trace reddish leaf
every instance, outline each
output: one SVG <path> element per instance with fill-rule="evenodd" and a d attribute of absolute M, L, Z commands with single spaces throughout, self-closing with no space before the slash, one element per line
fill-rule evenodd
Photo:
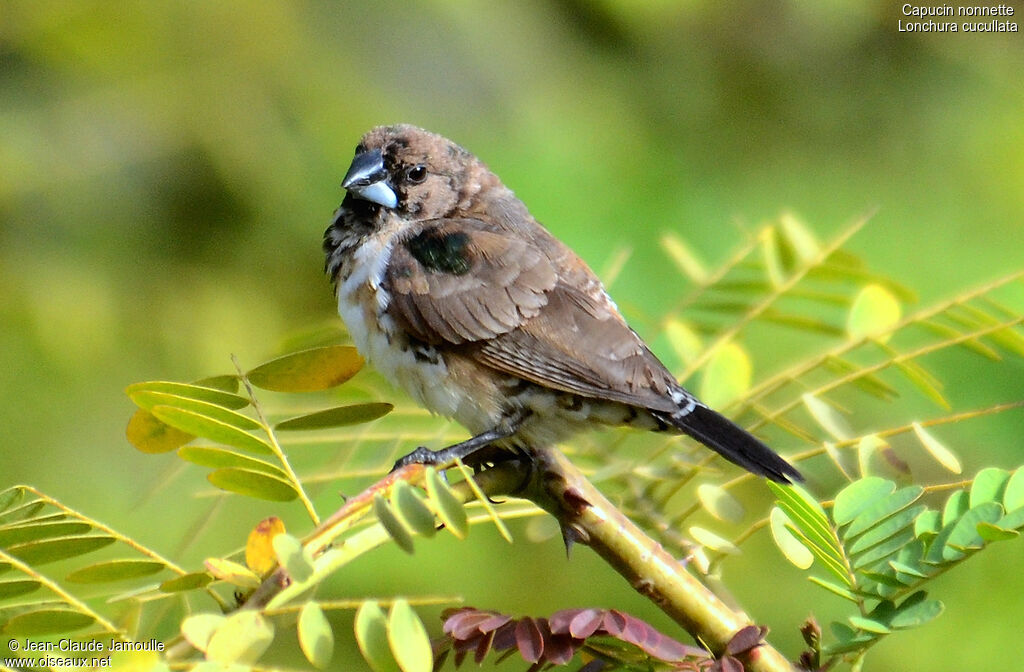
<path fill-rule="evenodd" d="M 545 660 L 556 665 L 562 665 L 567 663 L 572 659 L 576 652 L 577 644 L 569 635 L 551 633 L 549 629 L 545 634 L 544 653 Z"/>
<path fill-rule="evenodd" d="M 743 628 L 735 634 L 726 646 L 726 653 L 730 655 L 741 655 L 760 645 L 767 633 L 767 628 L 762 626 L 750 625 Z"/>
<path fill-rule="evenodd" d="M 493 644 L 493 648 L 498 651 L 503 651 L 512 649 L 517 646 L 515 633 L 517 621 L 511 620 L 496 630 L 494 635 Z"/>
<path fill-rule="evenodd" d="M 494 632 L 490 631 L 485 635 L 480 636 L 474 652 L 474 660 L 479 665 L 481 664 L 490 650 L 494 639 Z"/>
<path fill-rule="evenodd" d="M 725 656 L 715 662 L 715 665 L 711 668 L 713 672 L 744 672 L 745 669 L 742 663 L 737 659 L 731 656 Z"/>
<path fill-rule="evenodd" d="M 444 624 L 443 630 L 457 640 L 469 638 L 475 633 L 485 632 L 478 627 L 483 623 L 491 620 L 496 616 L 495 612 L 481 611 L 470 608 L 466 608 L 448 617 Z"/>
<path fill-rule="evenodd" d="M 512 620 L 510 616 L 496 613 L 492 613 L 491 617 L 481 623 L 478 627 L 482 633 L 488 633 L 498 629 L 500 627 Z"/>
<path fill-rule="evenodd" d="M 539 626 L 535 620 L 527 617 L 522 619 L 516 624 L 515 631 L 515 638 L 517 647 L 523 659 L 529 662 L 534 663 L 538 662 L 543 654 L 543 648 L 544 642 Z"/>
<path fill-rule="evenodd" d="M 568 624 L 567 633 L 579 639 L 585 639 L 595 633 L 604 620 L 602 611 L 594 609 L 582 609 L 577 611 L 576 615 L 572 617 Z"/>
<path fill-rule="evenodd" d="M 625 628 L 627 620 L 626 615 L 616 610 L 606 610 L 604 620 L 604 630 L 612 636 L 619 637 Z"/>

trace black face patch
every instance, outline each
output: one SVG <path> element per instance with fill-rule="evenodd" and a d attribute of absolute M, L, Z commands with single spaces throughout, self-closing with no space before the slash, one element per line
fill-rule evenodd
<path fill-rule="evenodd" d="M 469 254 L 469 235 L 463 232 L 442 232 L 435 228 L 427 230 L 408 240 L 405 244 L 410 253 L 426 268 L 433 271 L 459 275 L 466 274 L 471 268 L 471 260 Z"/>

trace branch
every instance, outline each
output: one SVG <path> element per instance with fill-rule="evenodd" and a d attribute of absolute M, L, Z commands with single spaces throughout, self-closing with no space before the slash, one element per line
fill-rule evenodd
<path fill-rule="evenodd" d="M 556 449 L 537 451 L 535 474 L 524 496 L 557 518 L 568 542 L 578 542 L 589 546 L 622 575 L 639 592 L 650 600 L 717 655 L 724 652 L 727 644 L 738 631 L 751 624 L 746 616 L 732 610 L 703 584 L 686 571 L 683 565 L 617 509 Z M 790 672 L 795 668 L 775 649 L 765 644 L 754 649 L 747 657 L 746 666 L 752 672 Z"/>

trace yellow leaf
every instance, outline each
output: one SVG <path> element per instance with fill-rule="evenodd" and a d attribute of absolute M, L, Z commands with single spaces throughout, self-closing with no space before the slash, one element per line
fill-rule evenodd
<path fill-rule="evenodd" d="M 278 517 L 272 516 L 261 521 L 250 533 L 247 540 L 245 556 L 247 566 L 258 575 L 263 576 L 276 566 L 277 560 L 272 543 L 273 537 L 285 531 L 285 525 Z"/>

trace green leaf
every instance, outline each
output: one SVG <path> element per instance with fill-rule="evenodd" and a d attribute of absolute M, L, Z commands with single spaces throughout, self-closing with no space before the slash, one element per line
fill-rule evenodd
<path fill-rule="evenodd" d="M 814 234 L 808 226 L 790 213 L 785 213 L 779 220 L 779 234 L 788 244 L 797 259 L 804 264 L 816 259 L 820 252 L 820 244 Z"/>
<path fill-rule="evenodd" d="M 39 636 L 70 632 L 84 628 L 93 624 L 95 619 L 90 615 L 68 609 L 56 608 L 44 608 L 23 612 L 9 619 L 0 629 L 3 634 L 9 636 Z"/>
<path fill-rule="evenodd" d="M 1006 484 L 1003 496 L 1003 504 L 1006 511 L 1011 512 L 1024 507 L 1024 467 L 1019 467 L 1011 476 Z"/>
<path fill-rule="evenodd" d="M 141 559 L 123 559 L 119 560 L 110 560 L 90 565 L 73 571 L 67 575 L 66 580 L 75 583 L 100 583 L 130 580 L 157 573 L 166 568 L 165 564 L 157 561 Z"/>
<path fill-rule="evenodd" d="M 822 445 L 826 453 L 840 472 L 843 477 L 850 481 L 855 480 L 855 476 L 851 475 L 852 469 L 848 469 L 845 459 L 840 451 L 833 442 L 823 440 Z"/>
<path fill-rule="evenodd" d="M 124 392 L 138 405 L 146 410 L 151 410 L 151 405 L 146 405 L 135 399 L 139 394 L 151 392 L 177 396 L 200 401 L 230 409 L 238 409 L 249 405 L 249 400 L 242 396 L 209 386 L 166 381 L 150 381 L 129 385 Z M 235 387 L 237 390 L 237 378 Z"/>
<path fill-rule="evenodd" d="M 782 248 L 775 227 L 769 227 L 762 230 L 759 237 L 760 247 L 767 277 L 773 288 L 781 286 L 787 275 L 787 269 L 792 267 Z"/>
<path fill-rule="evenodd" d="M 274 536 L 271 543 L 279 563 L 286 570 L 294 582 L 303 583 L 309 580 L 313 575 L 315 568 L 309 553 L 298 539 L 286 533 L 282 533 Z"/>
<path fill-rule="evenodd" d="M 42 584 L 38 581 L 27 579 L 16 579 L 0 581 L 0 600 L 6 599 L 30 593 L 38 589 Z"/>
<path fill-rule="evenodd" d="M 823 648 L 822 653 L 826 655 L 831 656 L 858 651 L 863 649 L 878 638 L 878 635 L 863 633 L 858 633 L 844 624 L 836 622 L 830 624 L 833 634 L 837 639 L 837 643 Z"/>
<path fill-rule="evenodd" d="M 332 629 L 321 608 L 316 602 L 310 601 L 305 604 L 300 612 L 297 629 L 300 645 L 304 654 L 313 666 L 319 669 L 325 669 L 329 664 L 333 655 L 334 645 L 334 638 Z"/>
<path fill-rule="evenodd" d="M 990 467 L 981 470 L 974 478 L 970 490 L 969 505 L 972 509 L 984 503 L 1002 501 L 1004 492 L 1010 477 L 1010 472 L 999 468 Z"/>
<path fill-rule="evenodd" d="M 872 566 L 881 561 L 887 559 L 915 540 L 912 530 L 906 529 L 865 551 L 856 557 L 852 559 L 852 565 L 855 570 Z"/>
<path fill-rule="evenodd" d="M 825 365 L 831 370 L 843 375 L 850 374 L 857 374 L 850 377 L 850 381 L 865 392 L 881 399 L 891 399 L 898 396 L 898 391 L 876 375 L 863 373 L 862 368 L 844 359 L 831 355 L 826 355 Z"/>
<path fill-rule="evenodd" d="M 749 356 L 741 346 L 735 343 L 728 343 L 715 350 L 705 367 L 699 395 L 710 407 L 723 407 L 740 398 L 749 390 L 752 377 L 752 365 Z"/>
<path fill-rule="evenodd" d="M 743 518 L 745 511 L 740 501 L 724 488 L 717 484 L 705 483 L 698 486 L 697 491 L 697 496 L 702 505 L 711 515 L 720 520 L 731 522 L 739 522 Z"/>
<path fill-rule="evenodd" d="M 398 481 L 394 486 L 391 496 L 391 502 L 394 510 L 406 528 L 417 534 L 430 537 L 436 533 L 436 517 L 423 500 L 420 492 L 405 481 Z"/>
<path fill-rule="evenodd" d="M 920 486 L 908 486 L 880 499 L 875 500 L 862 510 L 844 531 L 844 539 L 851 540 L 872 528 L 888 517 L 904 509 L 921 497 L 925 490 Z"/>
<path fill-rule="evenodd" d="M 813 563 L 814 555 L 789 530 L 786 526 L 793 526 L 793 524 L 780 507 L 773 507 L 769 518 L 771 534 L 777 546 L 783 554 L 792 564 L 801 569 L 808 569 Z"/>
<path fill-rule="evenodd" d="M 892 631 L 882 623 L 868 618 L 857 616 L 852 616 L 847 620 L 854 626 L 859 629 L 870 633 L 879 634 L 888 634 Z"/>
<path fill-rule="evenodd" d="M 919 516 L 915 521 L 915 537 L 927 540 L 933 537 L 939 533 L 942 527 L 942 514 L 934 510 L 927 510 Z"/>
<path fill-rule="evenodd" d="M 284 431 L 307 430 L 314 430 L 351 425 L 369 422 L 377 419 L 389 413 L 394 407 L 389 403 L 364 403 L 337 407 L 287 419 L 275 425 L 275 429 Z"/>
<path fill-rule="evenodd" d="M 832 513 L 835 523 L 839 526 L 843 526 L 849 523 L 867 507 L 880 498 L 887 496 L 896 491 L 896 483 L 879 477 L 867 477 L 856 481 L 847 486 L 836 495 Z"/>
<path fill-rule="evenodd" d="M 188 410 L 167 406 L 156 406 L 151 411 L 156 418 L 162 422 L 184 432 L 251 452 L 262 454 L 274 454 L 271 446 L 261 439 L 237 427 L 207 416 Z"/>
<path fill-rule="evenodd" d="M 287 478 L 284 471 L 272 463 L 227 449 L 210 446 L 188 445 L 178 449 L 178 457 L 188 462 L 213 469 L 234 467 L 262 472 L 276 477 L 283 480 Z"/>
<path fill-rule="evenodd" d="M 3 512 L 19 503 L 24 499 L 25 493 L 25 489 L 19 486 L 14 486 L 0 492 L 0 512 Z"/>
<path fill-rule="evenodd" d="M 702 545 L 714 551 L 732 555 L 740 554 L 740 549 L 731 542 L 715 533 L 702 527 L 696 526 L 691 526 L 688 530 L 689 535 L 696 541 Z"/>
<path fill-rule="evenodd" d="M 192 440 L 195 436 L 169 426 L 159 420 L 149 411 L 138 409 L 130 418 L 126 431 L 126 437 L 133 447 L 145 454 L 158 454 L 171 451 L 176 449 Z"/>
<path fill-rule="evenodd" d="M 361 604 L 356 613 L 354 625 L 354 629 L 357 643 L 364 658 L 374 672 L 398 672 L 399 668 L 391 653 L 388 635 L 388 619 L 376 601 L 370 600 Z"/>
<path fill-rule="evenodd" d="M 859 604 L 861 598 L 855 593 L 849 590 L 845 587 L 813 576 L 808 576 L 808 580 L 817 585 L 835 594 L 856 604 Z"/>
<path fill-rule="evenodd" d="M 805 393 L 802 397 L 802 401 L 814 420 L 827 432 L 836 439 L 847 440 L 853 436 L 853 431 L 844 417 L 837 412 L 833 407 L 809 393 Z"/>
<path fill-rule="evenodd" d="M 827 563 L 842 565 L 842 553 L 826 515 L 818 502 L 803 487 L 796 485 L 781 485 L 769 481 L 769 487 L 777 497 L 779 505 L 804 536 L 813 552 L 817 547 Z"/>
<path fill-rule="evenodd" d="M 991 542 L 1007 540 L 1015 538 L 1021 534 L 1015 529 L 1006 529 L 995 524 L 986 522 L 982 522 L 977 525 L 977 531 L 980 537 L 986 542 Z"/>
<path fill-rule="evenodd" d="M 696 284 L 703 284 L 707 279 L 708 273 L 704 265 L 699 258 L 687 244 L 679 237 L 671 233 L 666 233 L 661 238 L 660 242 L 662 247 L 675 264 L 681 273 Z"/>
<path fill-rule="evenodd" d="M 899 323 L 902 312 L 901 304 L 889 290 L 879 284 L 872 284 L 863 288 L 855 298 L 851 306 L 847 321 L 847 331 L 852 341 L 864 338 L 875 338 L 883 342 L 891 336 L 891 330 Z"/>
<path fill-rule="evenodd" d="M 260 658 L 273 641 L 274 631 L 272 623 L 255 610 L 241 610 L 233 613 L 214 632 L 207 645 L 206 654 L 208 659 L 225 665 L 237 664 L 252 665 Z"/>
<path fill-rule="evenodd" d="M 943 603 L 937 600 L 919 600 L 905 608 L 901 606 L 890 620 L 888 625 L 893 629 L 906 629 L 922 625 L 932 620 L 940 615 L 944 609 Z M 907 599 L 904 603 L 909 602 L 911 598 Z"/>
<path fill-rule="evenodd" d="M 317 391 L 332 388 L 348 380 L 360 370 L 365 363 L 354 347 L 334 345 L 305 350 L 280 357 L 263 364 L 248 372 L 246 376 L 253 385 L 268 390 L 283 392 L 300 392 Z"/>
<path fill-rule="evenodd" d="M 869 434 L 864 436 L 858 441 L 857 446 L 858 467 L 862 477 L 867 477 L 871 471 L 871 459 L 878 450 L 884 450 L 889 448 L 889 444 L 875 434 Z"/>
<path fill-rule="evenodd" d="M 438 517 L 448 530 L 459 539 L 464 539 L 468 532 L 468 520 L 464 506 L 455 495 L 439 473 L 432 467 L 428 467 L 425 474 L 425 479 L 428 496 L 435 506 Z"/>
<path fill-rule="evenodd" d="M 925 505 L 919 505 L 898 512 L 884 520 L 879 524 L 864 533 L 848 546 L 848 553 L 852 556 L 859 554 L 884 541 L 911 525 L 920 514 L 926 510 Z"/>
<path fill-rule="evenodd" d="M 387 623 L 387 634 L 392 654 L 403 672 L 431 672 L 433 668 L 433 654 L 429 638 L 425 628 L 415 612 L 404 599 L 398 599 L 392 604 Z"/>
<path fill-rule="evenodd" d="M 925 450 L 940 464 L 949 471 L 957 474 L 961 473 L 962 469 L 961 463 L 954 453 L 943 444 L 936 439 L 918 423 L 914 422 L 912 426 L 917 436 Z"/>
<path fill-rule="evenodd" d="M 213 577 L 206 572 L 192 572 L 168 580 L 161 583 L 159 587 L 161 591 L 166 593 L 181 592 L 203 588 L 213 581 Z"/>
<path fill-rule="evenodd" d="M 214 470 L 207 475 L 208 481 L 218 488 L 239 494 L 264 500 L 286 502 L 296 498 L 298 493 L 292 484 L 288 481 L 265 472 L 242 468 L 229 467 Z"/>
<path fill-rule="evenodd" d="M 890 560 L 889 565 L 899 574 L 904 574 L 916 578 L 928 578 L 929 574 L 918 567 L 914 567 L 894 560 Z"/>
<path fill-rule="evenodd" d="M 211 557 L 204 560 L 204 565 L 212 576 L 217 579 L 246 590 L 254 589 L 260 585 L 260 577 L 247 567 L 237 562 L 221 558 Z"/>
<path fill-rule="evenodd" d="M 250 417 L 219 405 L 182 396 L 167 393 L 151 391 L 141 391 L 134 394 L 133 399 L 138 405 L 151 412 L 154 408 L 163 406 L 186 410 L 202 416 L 210 418 L 244 431 L 257 430 L 262 426 Z"/>
<path fill-rule="evenodd" d="M 65 536 L 73 536 L 90 531 L 93 527 L 84 521 L 72 520 L 51 520 L 40 522 L 36 519 L 0 526 L 0 547 L 6 547 L 16 544 L 35 540 Z"/>
<path fill-rule="evenodd" d="M 908 360 L 893 360 L 893 363 L 901 373 L 925 395 L 941 407 L 947 410 L 951 409 L 949 402 L 943 397 L 940 391 L 941 385 L 925 370 L 915 362 Z"/>
<path fill-rule="evenodd" d="M 1001 504 L 994 502 L 988 502 L 970 510 L 956 522 L 946 541 L 946 546 L 942 552 L 942 560 L 956 560 L 963 556 L 964 551 L 980 549 L 984 546 L 984 541 L 977 529 L 980 522 L 994 523 L 1002 517 L 1003 511 Z"/>
<path fill-rule="evenodd" d="M 469 487 L 477 501 L 484 510 L 503 538 L 509 543 L 514 543 L 510 532 L 501 517 L 497 514 L 491 501 L 485 493 L 480 488 L 476 482 L 472 471 L 461 462 L 458 458 L 455 462 L 465 478 L 465 482 Z"/>
<path fill-rule="evenodd" d="M 942 517 L 942 527 L 944 528 L 965 514 L 969 508 L 969 496 L 967 492 L 962 490 L 952 492 L 948 498 L 944 507 Z"/>
<path fill-rule="evenodd" d="M 7 525 L 30 518 L 43 509 L 46 503 L 38 498 L 10 509 L 0 514 L 0 523 Z"/>
<path fill-rule="evenodd" d="M 17 544 L 13 545 L 6 549 L 7 553 L 16 557 L 30 565 L 39 565 L 89 553 L 104 547 L 115 542 L 115 537 L 107 535 L 72 535 Z"/>
<path fill-rule="evenodd" d="M 1003 516 L 997 523 L 1000 528 L 1010 530 L 1018 530 L 1024 527 L 1024 507 L 1015 509 L 1014 511 Z"/>
<path fill-rule="evenodd" d="M 413 539 L 409 529 L 398 519 L 387 500 L 382 495 L 376 494 L 373 499 L 373 510 L 380 523 L 400 548 L 410 554 L 414 553 Z"/>
<path fill-rule="evenodd" d="M 215 389 L 234 394 L 238 391 L 240 383 L 239 376 L 231 374 L 227 374 L 208 377 L 194 381 L 192 385 Z M 241 406 L 227 406 L 230 408 L 241 408 Z M 247 404 L 248 400 L 243 398 Z"/>
<path fill-rule="evenodd" d="M 212 637 L 216 631 L 227 620 L 224 615 L 210 613 L 203 613 L 189 616 L 181 623 L 181 635 L 196 649 L 205 653 Z"/>

